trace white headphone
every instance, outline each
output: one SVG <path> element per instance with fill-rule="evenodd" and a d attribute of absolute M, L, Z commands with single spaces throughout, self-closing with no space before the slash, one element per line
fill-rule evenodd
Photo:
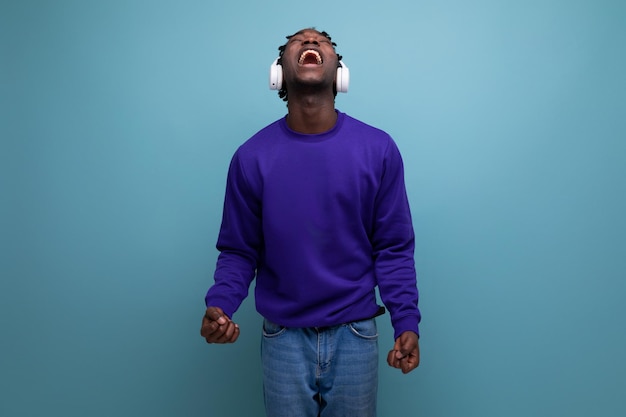
<path fill-rule="evenodd" d="M 270 66 L 269 86 L 271 90 L 279 90 L 282 88 L 283 78 L 282 66 L 278 62 L 278 57 Z M 347 65 L 346 67 L 342 61 L 339 61 L 339 67 L 337 68 L 336 81 L 336 86 L 337 92 L 347 93 L 349 85 L 350 74 Z"/>

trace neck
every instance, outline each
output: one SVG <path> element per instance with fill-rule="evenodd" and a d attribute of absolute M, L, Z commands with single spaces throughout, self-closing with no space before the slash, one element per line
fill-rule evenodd
<path fill-rule="evenodd" d="M 333 128 L 337 120 L 337 116 L 334 105 L 334 97 L 331 92 L 331 96 L 322 97 L 319 95 L 289 97 L 287 123 L 290 128 L 297 132 L 307 134 L 317 134 L 325 132 Z"/>

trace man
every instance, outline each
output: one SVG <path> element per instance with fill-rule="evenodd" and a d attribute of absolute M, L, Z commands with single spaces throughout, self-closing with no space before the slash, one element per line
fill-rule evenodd
<path fill-rule="evenodd" d="M 215 275 L 215 284 L 208 290 L 201 334 L 208 343 L 234 343 L 241 331 L 231 317 L 248 293 L 249 285 L 256 276 L 255 299 L 258 312 L 264 317 L 262 347 L 264 395 L 267 415 L 271 417 L 326 416 L 376 416 L 378 349 L 375 317 L 385 312 L 377 305 L 375 289 L 378 285 L 381 298 L 391 315 L 395 342 L 387 357 L 389 365 L 408 373 L 419 365 L 418 325 L 420 318 L 414 261 L 414 237 L 400 153 L 389 135 L 336 110 L 334 105 L 340 57 L 328 33 L 306 28 L 287 38 L 287 43 L 279 48 L 282 71 L 282 87 L 279 94 L 287 103 L 288 116 L 267 126 L 242 145 L 234 155 L 229 169 L 222 224 L 217 243 L 219 254 Z"/>

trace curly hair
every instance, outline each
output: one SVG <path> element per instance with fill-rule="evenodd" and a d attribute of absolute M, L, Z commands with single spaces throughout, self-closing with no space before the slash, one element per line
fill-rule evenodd
<path fill-rule="evenodd" d="M 278 47 L 279 53 L 278 64 L 282 65 L 282 58 L 289 40 L 293 37 L 302 32 L 303 31 L 299 31 L 292 35 L 286 36 L 287 42 L 284 44 Z M 279 97 L 286 102 L 288 101 L 288 93 L 284 82 L 282 88 L 278 92 Z M 331 36 L 325 31 L 318 31 L 322 36 L 326 37 L 331 43 L 334 49 L 337 47 L 336 43 L 332 41 Z M 338 60 L 338 67 L 340 66 L 339 61 L 342 60 L 342 56 L 339 54 L 337 54 Z M 313 27 L 304 30 L 318 30 Z M 336 88 L 334 88 L 334 94 L 336 97 L 337 93 Z"/>

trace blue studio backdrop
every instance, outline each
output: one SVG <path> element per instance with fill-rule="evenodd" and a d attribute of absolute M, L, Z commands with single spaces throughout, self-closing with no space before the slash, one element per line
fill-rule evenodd
<path fill-rule="evenodd" d="M 318 1 L 313 3 L 285 1 L 3 0 L 0 9 L 0 416 L 263 416 L 259 353 L 261 321 L 249 297 L 235 317 L 243 332 L 237 344 L 226 346 L 207 345 L 199 335 L 204 293 L 212 281 L 227 167 L 234 150 L 256 131 L 287 113 L 284 103 L 268 87 L 268 68 L 285 36 L 310 25 L 330 32 L 352 73 L 350 93 L 336 97 L 338 109 L 391 133 L 402 151 L 417 240 L 416 258 L 422 310 L 421 367 L 408 376 L 387 367 L 383 359 L 393 342 L 388 315 L 379 319 L 381 353 L 379 414 L 433 417 L 626 416 L 626 221 L 626 24 L 626 2 L 606 0 L 461 1 L 457 0 Z"/>

